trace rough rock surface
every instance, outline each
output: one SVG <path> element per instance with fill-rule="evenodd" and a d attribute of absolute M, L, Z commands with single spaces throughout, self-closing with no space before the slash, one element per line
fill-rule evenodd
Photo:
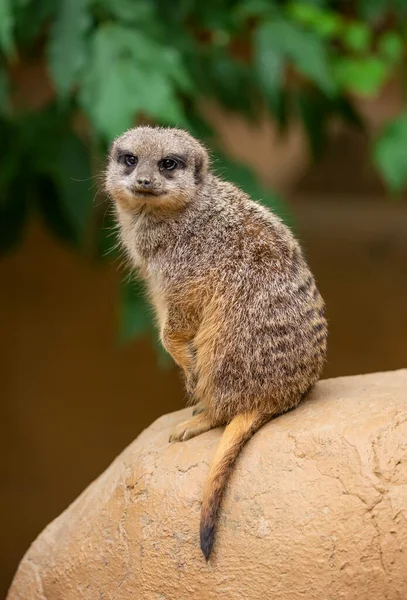
<path fill-rule="evenodd" d="M 40 534 L 22 560 L 9 591 L 8 600 L 128 600 L 237 599 L 294 600 L 405 600 L 407 596 L 407 370 L 320 381 L 308 401 L 262 428 L 242 451 L 224 497 L 213 555 L 206 565 L 198 543 L 199 513 L 203 483 L 222 430 L 214 430 L 184 443 L 167 444 L 172 425 L 189 415 L 191 409 L 164 416 L 144 431 L 78 499 Z"/>

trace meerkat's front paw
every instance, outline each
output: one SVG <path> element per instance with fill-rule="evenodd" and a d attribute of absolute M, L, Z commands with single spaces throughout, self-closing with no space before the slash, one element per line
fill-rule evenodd
<path fill-rule="evenodd" d="M 205 413 L 201 413 L 196 416 L 188 420 L 177 425 L 171 434 L 168 442 L 179 441 L 185 441 L 190 439 L 195 436 L 205 432 L 214 427 L 214 425 L 208 418 Z"/>
<path fill-rule="evenodd" d="M 186 423 L 182 423 L 178 425 L 177 425 L 172 432 L 169 438 L 169 442 L 182 441 L 184 441 L 184 439 L 189 439 L 184 437 L 186 434 L 187 430 Z"/>

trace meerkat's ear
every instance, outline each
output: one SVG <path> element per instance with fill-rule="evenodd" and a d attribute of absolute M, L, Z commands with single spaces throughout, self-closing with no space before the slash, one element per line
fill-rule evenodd
<path fill-rule="evenodd" d="M 204 148 L 200 148 L 195 157 L 195 180 L 197 184 L 201 183 L 208 170 L 209 166 L 209 157 L 207 152 Z"/>

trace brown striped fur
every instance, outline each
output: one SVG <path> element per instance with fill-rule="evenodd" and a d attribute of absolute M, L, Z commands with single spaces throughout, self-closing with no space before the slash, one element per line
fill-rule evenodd
<path fill-rule="evenodd" d="M 106 189 L 114 200 L 123 246 L 146 283 L 159 326 L 162 343 L 183 371 L 191 402 L 198 405 L 192 419 L 178 425 L 169 439 L 183 441 L 217 426 L 226 426 L 205 487 L 201 519 L 201 547 L 206 559 L 210 554 L 214 538 L 216 516 L 227 477 L 241 448 L 257 429 L 273 417 L 295 407 L 320 376 L 325 359 L 327 331 L 323 302 L 297 241 L 278 217 L 230 183 L 223 181 L 210 172 L 208 155 L 203 146 L 186 132 L 175 129 L 140 127 L 128 131 L 113 143 L 106 178 Z M 182 164 L 168 174 L 160 168 L 162 158 L 173 156 L 182 156 Z M 141 193 L 135 183 L 140 173 L 152 180 L 151 194 Z M 125 167 L 117 158 L 122 151 L 133 154 L 139 160 L 134 168 Z"/>

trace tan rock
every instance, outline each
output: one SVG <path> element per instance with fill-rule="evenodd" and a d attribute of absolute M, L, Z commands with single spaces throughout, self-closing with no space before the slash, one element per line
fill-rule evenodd
<path fill-rule="evenodd" d="M 230 599 L 311 600 L 405 600 L 407 596 L 407 370 L 320 381 L 308 402 L 263 427 L 245 447 L 230 478 L 221 511 L 214 551 L 209 564 L 205 563 L 199 547 L 199 516 L 202 486 L 222 430 L 214 430 L 184 443 L 167 444 L 171 426 L 189 414 L 190 409 L 162 417 L 145 430 L 80 497 L 37 538 L 22 560 L 9 591 L 8 600 L 134 600 Z"/>

